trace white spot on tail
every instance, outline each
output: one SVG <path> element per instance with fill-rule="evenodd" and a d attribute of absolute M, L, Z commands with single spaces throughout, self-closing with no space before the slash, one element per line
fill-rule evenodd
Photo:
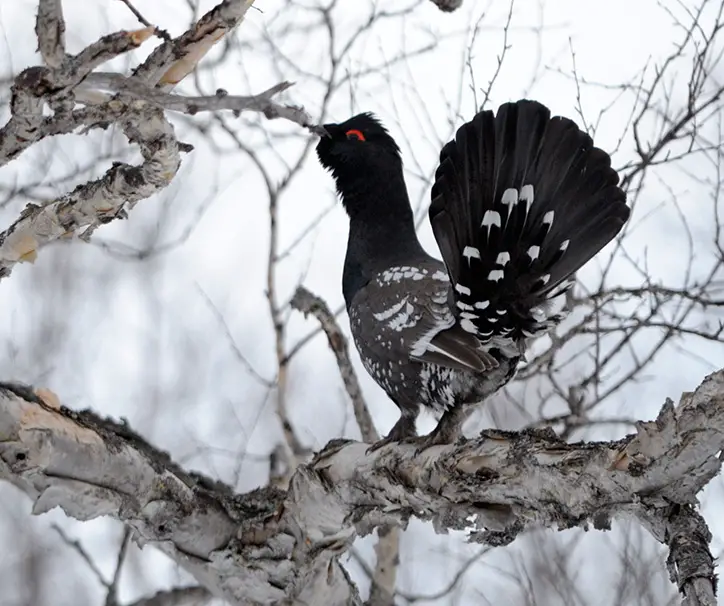
<path fill-rule="evenodd" d="M 514 188 L 509 188 L 504 191 L 501 199 L 501 203 L 510 207 L 518 202 L 518 191 Z M 510 208 L 508 212 L 510 215 Z"/>
<path fill-rule="evenodd" d="M 500 215 L 497 211 L 489 210 L 485 212 L 481 225 L 481 227 L 487 227 L 489 233 L 492 225 L 496 225 L 497 227 L 501 227 L 501 219 Z"/>
<path fill-rule="evenodd" d="M 547 284 L 550 279 L 550 274 L 544 274 L 540 279 L 543 285 Z"/>
<path fill-rule="evenodd" d="M 497 309 L 496 312 L 499 315 L 505 315 L 507 312 L 507 310 L 503 309 Z"/>
<path fill-rule="evenodd" d="M 520 191 L 520 199 L 527 202 L 532 203 L 534 199 L 534 189 L 532 185 L 528 184 L 523 186 Z"/>
<path fill-rule="evenodd" d="M 458 284 L 455 286 L 455 290 L 459 293 L 465 295 L 471 295 L 471 289 L 461 284 Z"/>
<path fill-rule="evenodd" d="M 531 206 L 534 200 L 534 191 L 533 186 L 529 184 L 522 187 L 520 193 L 520 201 L 525 202 L 526 206 L 525 211 L 526 220 Z"/>
<path fill-rule="evenodd" d="M 540 251 L 540 247 L 536 245 L 534 245 L 529 248 L 527 252 L 528 256 L 530 257 L 531 261 L 535 261 L 539 256 Z"/>
<path fill-rule="evenodd" d="M 407 298 L 405 297 L 398 303 L 392 306 L 388 309 L 382 312 L 377 313 L 373 314 L 374 318 L 379 321 L 384 321 L 390 318 L 399 312 L 407 302 Z"/>
<path fill-rule="evenodd" d="M 489 272 L 488 276 L 488 280 L 494 281 L 498 281 L 504 277 L 504 273 L 503 270 L 493 270 Z"/>
<path fill-rule="evenodd" d="M 496 264 L 498 265 L 505 266 L 510 260 L 510 254 L 507 252 L 502 252 L 500 253 L 499 253 L 496 260 Z"/>
<path fill-rule="evenodd" d="M 489 300 L 484 300 L 486 301 L 479 302 L 475 302 L 473 307 L 482 310 L 486 309 L 489 305 L 490 304 Z"/>
<path fill-rule="evenodd" d="M 461 301 L 456 301 L 456 306 L 460 309 L 466 311 L 470 311 L 474 309 L 473 306 Z"/>
<path fill-rule="evenodd" d="M 479 249 L 470 246 L 466 246 L 463 251 L 463 257 L 467 258 L 469 264 L 471 258 L 475 258 L 479 259 L 481 258 Z"/>
<path fill-rule="evenodd" d="M 566 240 L 562 242 L 559 248 L 560 251 L 565 252 L 569 246 L 570 240 Z"/>
<path fill-rule="evenodd" d="M 552 209 L 551 211 L 546 212 L 543 218 L 543 223 L 550 226 L 552 225 L 554 219 L 555 213 Z"/>
<path fill-rule="evenodd" d="M 476 320 L 478 319 L 478 315 L 470 312 L 462 312 L 460 315 L 461 319 Z"/>

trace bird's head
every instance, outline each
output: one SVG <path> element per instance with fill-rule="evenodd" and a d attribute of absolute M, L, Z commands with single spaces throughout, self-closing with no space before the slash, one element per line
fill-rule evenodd
<path fill-rule="evenodd" d="M 361 185 L 361 181 L 368 179 L 382 180 L 393 173 L 401 174 L 402 164 L 399 147 L 378 119 L 372 113 L 364 113 L 355 116 L 342 123 L 334 124 L 324 124 L 323 128 L 327 135 L 322 136 L 316 148 L 320 163 L 332 173 L 336 181 L 338 191 L 342 194 L 348 193 L 351 188 Z"/>

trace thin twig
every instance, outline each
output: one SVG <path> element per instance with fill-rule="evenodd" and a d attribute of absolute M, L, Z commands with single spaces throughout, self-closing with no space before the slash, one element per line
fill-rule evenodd
<path fill-rule="evenodd" d="M 172 39 L 170 34 L 165 30 L 161 29 L 156 26 L 152 25 L 135 7 L 129 0 L 119 0 L 124 4 L 125 4 L 134 15 L 141 24 L 148 27 L 153 27 L 156 35 L 160 38 L 166 41 L 170 41 Z"/>

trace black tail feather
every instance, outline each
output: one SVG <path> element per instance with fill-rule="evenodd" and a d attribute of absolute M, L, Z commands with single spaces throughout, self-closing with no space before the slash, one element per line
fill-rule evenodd
<path fill-rule="evenodd" d="M 484 341 L 496 336 L 528 337 L 546 325 L 533 311 L 553 295 L 559 294 L 569 278 L 595 255 L 619 232 L 629 215 L 624 193 L 618 186 L 618 175 L 611 167 L 609 154 L 593 146 L 592 139 L 568 119 L 550 116 L 549 109 L 536 102 L 524 100 L 500 106 L 496 117 L 491 111 L 481 112 L 457 131 L 456 138 L 444 147 L 432 192 L 430 218 L 434 233 L 453 283 L 457 309 L 468 330 L 475 330 Z"/>

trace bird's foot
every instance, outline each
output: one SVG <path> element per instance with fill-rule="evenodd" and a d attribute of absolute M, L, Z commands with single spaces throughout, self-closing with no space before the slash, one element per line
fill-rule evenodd
<path fill-rule="evenodd" d="M 451 445 L 456 442 L 460 435 L 460 424 L 441 421 L 435 429 L 427 435 L 411 437 L 403 440 L 404 443 L 417 446 L 415 452 L 415 456 L 419 456 L 424 451 L 434 446 L 442 446 Z"/>
<path fill-rule="evenodd" d="M 418 436 L 405 439 L 403 443 L 417 446 L 413 455 L 418 456 L 431 447 L 448 445 L 453 442 L 449 440 L 440 432 L 434 431 L 429 434 L 424 436 Z"/>
<path fill-rule="evenodd" d="M 370 445 L 366 451 L 367 455 L 385 446 L 394 442 L 398 442 L 415 437 L 415 417 L 409 418 L 403 416 L 398 421 L 387 436 L 371 445 Z"/>
<path fill-rule="evenodd" d="M 391 434 L 379 440 L 368 447 L 366 451 L 368 455 L 377 450 L 391 443 L 401 441 L 390 433 Z"/>

